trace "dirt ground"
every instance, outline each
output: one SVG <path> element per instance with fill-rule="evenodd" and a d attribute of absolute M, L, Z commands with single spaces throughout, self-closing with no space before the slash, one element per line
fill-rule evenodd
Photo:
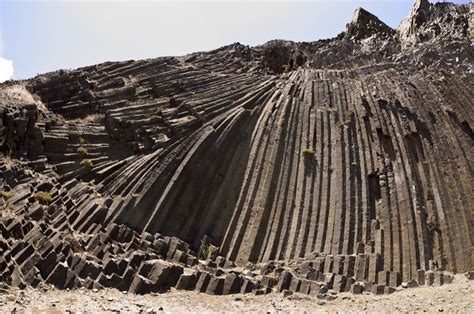
<path fill-rule="evenodd" d="M 386 313 L 401 312 L 419 313 L 423 312 L 474 313 L 474 281 L 470 281 L 463 275 L 456 275 L 453 283 L 439 287 L 421 287 L 409 289 L 401 289 L 390 295 L 376 296 L 371 294 L 355 295 L 348 293 L 342 293 L 337 295 L 335 300 L 329 301 L 298 294 L 288 296 L 278 293 L 273 293 L 263 296 L 245 295 L 212 296 L 205 294 L 193 292 L 173 291 L 163 294 L 139 295 L 128 294 L 112 289 L 97 291 L 86 290 L 64 291 L 52 289 L 29 289 L 23 290 L 11 289 L 0 293 L 0 313 L 108 313 L 112 312 L 121 313 L 156 313 L 197 312 L 201 313 L 230 312 L 258 312 L 262 313 L 271 312 L 309 312 L 313 313 L 356 312 Z"/>

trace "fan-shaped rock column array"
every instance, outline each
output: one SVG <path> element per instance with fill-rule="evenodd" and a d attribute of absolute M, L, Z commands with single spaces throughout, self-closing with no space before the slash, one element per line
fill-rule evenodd
<path fill-rule="evenodd" d="M 280 291 L 287 290 L 325 297 L 326 290 L 387 293 L 400 286 L 443 284 L 453 279 L 449 273 L 472 271 L 474 265 L 473 172 L 473 78 L 459 66 L 450 71 L 404 62 L 382 62 L 378 54 L 375 64 L 349 67 L 355 63 L 374 59 L 366 54 L 356 54 L 340 61 L 338 54 L 373 40 L 374 45 L 386 41 L 400 52 L 397 33 L 367 12 L 360 9 L 345 33 L 335 39 L 313 43 L 276 42 L 252 49 L 237 43 L 210 52 L 138 61 L 110 62 L 74 70 L 48 73 L 24 82 L 28 89 L 40 97 L 46 108 L 27 103 L 9 103 L 0 98 L 1 178 L 0 281 L 20 287 L 51 283 L 60 288 L 89 287 L 111 287 L 138 293 L 165 291 L 172 287 L 216 294 Z M 450 5 L 430 7 L 435 21 L 439 21 Z M 467 7 L 455 7 L 456 19 L 464 24 Z M 455 37 L 461 47 L 465 35 L 443 32 L 442 38 Z M 266 51 L 286 52 L 273 63 Z M 364 20 L 375 21 L 373 27 L 361 27 Z M 415 41 L 416 30 L 411 30 L 408 35 Z M 278 75 L 265 64 L 278 68 Z M 420 49 L 436 43 L 435 38 Z M 345 65 L 343 70 L 327 69 Z"/>

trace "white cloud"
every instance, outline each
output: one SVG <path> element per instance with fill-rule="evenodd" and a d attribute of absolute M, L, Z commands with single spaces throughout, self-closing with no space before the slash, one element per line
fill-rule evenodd
<path fill-rule="evenodd" d="M 0 83 L 1 83 L 12 78 L 13 76 L 14 71 L 13 62 L 10 60 L 5 59 L 1 57 L 0 58 Z"/>
<path fill-rule="evenodd" d="M 14 70 L 13 63 L 11 60 L 6 59 L 2 57 L 3 55 L 3 51 L 4 45 L 2 37 L 2 32 L 0 27 L 0 83 L 1 83 L 10 79 L 13 77 Z"/>

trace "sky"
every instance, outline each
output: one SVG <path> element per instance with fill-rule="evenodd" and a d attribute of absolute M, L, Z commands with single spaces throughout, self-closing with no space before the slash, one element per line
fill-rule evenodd
<path fill-rule="evenodd" d="M 415 0 L 299 0 L 228 1 L 224 0 L 212 2 L 198 1 L 106 1 L 77 0 L 49 1 L 0 0 L 0 82 L 10 79 L 25 79 L 43 73 L 59 69 L 70 69 L 103 62 L 186 54 L 192 52 L 209 50 L 236 42 L 252 46 L 262 44 L 273 39 L 284 39 L 298 41 L 311 41 L 333 37 L 345 29 L 345 25 L 349 22 L 355 9 L 362 7 L 373 13 L 394 29 L 408 14 Z M 458 3 L 469 3 L 469 0 L 453 0 Z"/>

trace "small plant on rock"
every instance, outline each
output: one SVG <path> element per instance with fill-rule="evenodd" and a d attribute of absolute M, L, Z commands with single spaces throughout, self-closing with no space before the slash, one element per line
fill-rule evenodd
<path fill-rule="evenodd" d="M 90 170 L 93 166 L 93 164 L 92 160 L 88 159 L 83 159 L 80 163 L 81 166 Z"/>
<path fill-rule="evenodd" d="M 199 249 L 198 256 L 199 259 L 203 259 L 204 260 L 208 258 L 209 254 L 209 250 L 210 244 L 205 242 L 201 241 L 201 245 Z"/>
<path fill-rule="evenodd" d="M 12 197 L 12 193 L 8 191 L 2 191 L 1 193 L 2 197 L 6 200 L 10 199 Z"/>
<path fill-rule="evenodd" d="M 87 155 L 88 153 L 88 152 L 87 148 L 81 146 L 81 148 L 80 146 L 77 150 L 77 154 L 78 153 L 83 156 Z"/>
<path fill-rule="evenodd" d="M 41 191 L 35 194 L 35 198 L 42 204 L 45 205 L 49 205 L 52 201 L 52 197 L 50 193 L 49 192 L 45 192 Z"/>
<path fill-rule="evenodd" d="M 340 121 L 337 122 L 337 126 L 340 127 L 345 126 L 349 126 L 351 124 L 353 113 L 354 113 L 353 110 L 349 110 L 351 109 L 344 111 L 344 120 Z"/>
<path fill-rule="evenodd" d="M 314 157 L 315 153 L 311 148 L 307 148 L 302 151 L 303 156 L 307 158 L 310 158 Z"/>
<path fill-rule="evenodd" d="M 209 242 L 205 240 L 201 240 L 201 245 L 199 249 L 198 256 L 199 259 L 205 260 L 212 257 L 217 251 L 217 247 L 213 245 Z"/>

